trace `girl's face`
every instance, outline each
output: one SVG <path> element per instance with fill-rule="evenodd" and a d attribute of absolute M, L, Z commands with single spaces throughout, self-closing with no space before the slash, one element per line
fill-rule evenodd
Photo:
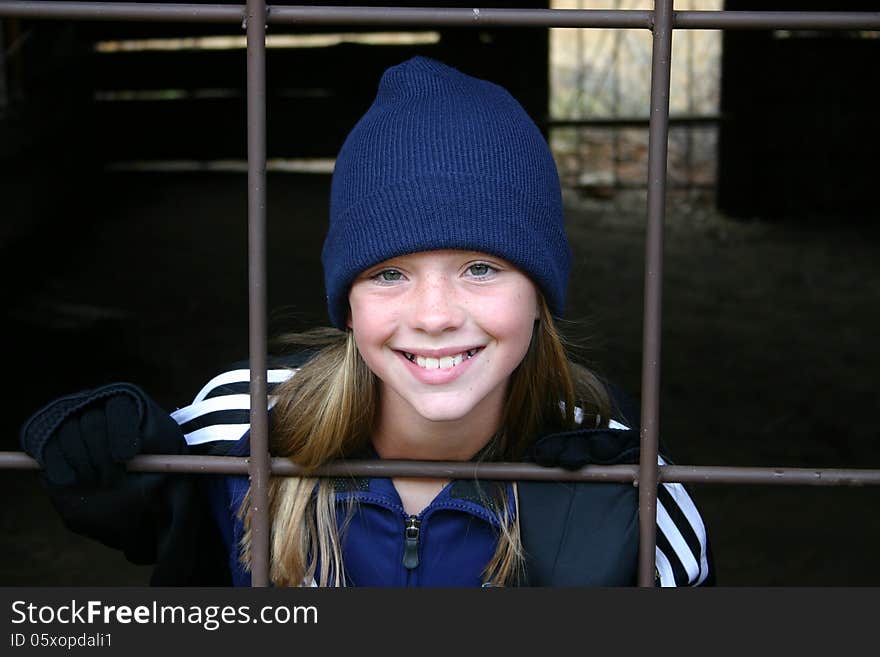
<path fill-rule="evenodd" d="M 412 412 L 427 421 L 453 421 L 474 418 L 473 414 L 495 414 L 500 418 L 510 375 L 526 354 L 538 314 L 538 299 L 535 287 L 529 278 L 500 257 L 479 252 L 448 250 L 423 252 L 392 258 L 365 271 L 354 281 L 349 296 L 350 310 L 349 323 L 361 356 L 380 380 L 383 410 L 397 413 L 396 417 L 413 417 Z"/>

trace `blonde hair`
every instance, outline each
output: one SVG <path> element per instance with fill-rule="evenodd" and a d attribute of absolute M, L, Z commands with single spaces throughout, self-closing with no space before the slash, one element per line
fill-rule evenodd
<path fill-rule="evenodd" d="M 352 333 L 327 328 L 290 337 L 287 343 L 323 347 L 292 377 L 277 388 L 269 450 L 275 456 L 286 456 L 308 471 L 331 461 L 357 454 L 367 448 L 377 413 L 378 387 L 376 378 L 359 355 Z M 608 418 L 609 399 L 603 385 L 591 371 L 568 360 L 564 343 L 545 301 L 541 296 L 539 315 L 527 354 L 511 375 L 501 427 L 479 457 L 486 460 L 513 461 L 521 459 L 529 445 L 542 433 L 576 428 L 575 407 L 583 409 L 583 424 L 596 425 L 599 418 Z M 305 476 L 271 478 L 268 488 L 271 525 L 269 578 L 276 586 L 297 586 L 314 579 L 319 586 L 341 586 L 345 584 L 341 537 L 354 510 L 350 503 L 340 531 L 337 527 L 334 481 Z M 482 574 L 486 582 L 500 587 L 520 582 L 525 564 L 519 531 L 517 487 L 513 483 L 513 517 L 509 512 L 509 500 L 500 486 L 501 502 L 497 507 L 501 529 L 497 550 Z M 239 512 L 244 519 L 245 529 L 241 546 L 241 561 L 247 566 L 250 562 L 251 537 L 247 495 Z"/>

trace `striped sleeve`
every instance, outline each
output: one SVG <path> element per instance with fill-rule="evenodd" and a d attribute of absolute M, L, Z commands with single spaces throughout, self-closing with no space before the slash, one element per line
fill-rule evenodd
<path fill-rule="evenodd" d="M 170 415 L 180 426 L 188 445 L 192 446 L 221 441 L 238 441 L 250 428 L 250 396 L 249 391 L 250 371 L 246 369 L 237 369 L 225 372 L 211 379 L 198 393 L 191 404 L 175 411 Z M 284 368 L 267 370 L 267 387 L 269 395 L 269 409 L 274 405 L 273 391 L 277 385 L 292 376 L 296 370 Z"/>
<path fill-rule="evenodd" d="M 684 486 L 679 483 L 663 483 L 658 489 L 655 564 L 660 586 L 664 587 L 709 585 L 714 582 L 714 573 L 706 529 L 698 509 Z M 629 428 L 611 419 L 609 428 L 624 429 Z M 662 466 L 668 463 L 658 455 L 658 463 Z"/>
<path fill-rule="evenodd" d="M 660 586 L 664 587 L 679 586 L 698 586 L 714 582 L 709 546 L 705 526 L 700 514 L 685 487 L 679 483 L 663 483 L 658 488 L 657 508 L 656 565 Z M 658 461 L 661 466 L 667 464 L 662 457 L 658 457 Z"/>

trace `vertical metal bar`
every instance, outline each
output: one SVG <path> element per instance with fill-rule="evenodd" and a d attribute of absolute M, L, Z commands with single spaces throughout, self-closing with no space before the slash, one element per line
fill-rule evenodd
<path fill-rule="evenodd" d="M 252 586 L 263 587 L 268 585 L 269 528 L 268 509 L 268 484 L 270 469 L 268 450 L 266 300 L 266 194 L 265 53 L 266 11 L 265 0 L 248 0 L 246 12 L 247 51 L 248 195 L 249 279 L 249 339 L 250 375 L 250 457 L 249 470 L 250 480 L 251 568 Z"/>
<path fill-rule="evenodd" d="M 657 503 L 660 355 L 662 284 L 663 230 L 665 204 L 668 139 L 671 44 L 673 11 L 673 0 L 655 0 L 654 14 L 651 89 L 651 112 L 649 133 L 648 212 L 645 265 L 645 297 L 644 302 L 641 419 L 641 444 L 639 474 L 639 513 L 640 535 L 638 584 L 643 587 L 654 586 L 656 531 L 656 507 Z"/>

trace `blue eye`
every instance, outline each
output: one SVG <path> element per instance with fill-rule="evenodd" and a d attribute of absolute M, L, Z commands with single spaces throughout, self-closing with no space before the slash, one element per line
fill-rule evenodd
<path fill-rule="evenodd" d="M 388 269 L 377 273 L 373 278 L 381 282 L 386 282 L 386 283 L 399 281 L 403 279 L 403 275 L 400 271 L 392 269 Z"/>
<path fill-rule="evenodd" d="M 479 278 L 485 277 L 497 271 L 494 267 L 486 263 L 476 263 L 469 266 L 467 270 L 470 275 Z"/>

